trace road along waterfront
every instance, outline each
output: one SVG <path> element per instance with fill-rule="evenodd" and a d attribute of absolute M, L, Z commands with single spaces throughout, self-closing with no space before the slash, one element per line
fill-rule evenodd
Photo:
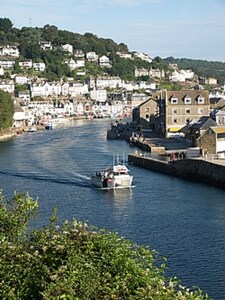
<path fill-rule="evenodd" d="M 27 133 L 0 144 L 0 186 L 7 198 L 12 196 L 14 191 L 29 192 L 34 198 L 39 197 L 40 212 L 39 216 L 35 221 L 35 226 L 41 226 L 47 223 L 53 207 L 57 207 L 59 218 L 63 220 L 76 218 L 96 226 L 117 232 L 127 238 L 156 250 L 168 259 L 168 276 L 176 275 L 187 286 L 197 285 L 216 299 L 220 300 L 225 299 L 225 203 L 224 190 L 204 184 L 193 182 L 143 169 L 130 165 L 130 170 L 134 177 L 135 188 L 126 190 L 110 191 L 102 191 L 91 186 L 89 181 L 91 174 L 100 168 L 112 165 L 113 153 L 129 154 L 136 149 L 130 148 L 128 143 L 122 140 L 106 140 L 106 131 L 110 124 L 110 120 L 95 119 L 73 121 L 67 126 L 57 127 L 51 131 L 39 131 L 31 134 Z"/>

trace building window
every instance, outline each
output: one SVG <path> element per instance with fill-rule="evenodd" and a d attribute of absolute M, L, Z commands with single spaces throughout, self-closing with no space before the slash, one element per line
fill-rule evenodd
<path fill-rule="evenodd" d="M 177 114 L 177 109 L 173 109 L 173 114 Z"/>
<path fill-rule="evenodd" d="M 187 118 L 186 121 L 187 124 L 191 123 L 190 122 L 190 118 Z"/>
<path fill-rule="evenodd" d="M 204 104 L 205 100 L 204 102 L 204 97 L 200 96 L 198 98 L 198 104 Z"/>
<path fill-rule="evenodd" d="M 146 119 L 149 119 L 149 114 L 146 114 Z"/>
<path fill-rule="evenodd" d="M 145 108 L 145 112 L 149 112 L 149 108 Z"/>
<path fill-rule="evenodd" d="M 178 102 L 178 98 L 171 98 L 171 104 L 177 104 Z"/>
<path fill-rule="evenodd" d="M 202 108 L 198 108 L 198 114 L 201 114 L 202 115 L 204 111 Z"/>
<path fill-rule="evenodd" d="M 185 112 L 186 114 L 190 114 L 191 112 L 191 110 L 190 109 L 186 109 Z"/>
<path fill-rule="evenodd" d="M 174 118 L 173 120 L 173 124 L 174 122 L 175 124 L 179 122 L 178 121 L 177 118 Z"/>
<path fill-rule="evenodd" d="M 186 104 L 191 104 L 191 98 L 185 97 L 184 102 Z"/>

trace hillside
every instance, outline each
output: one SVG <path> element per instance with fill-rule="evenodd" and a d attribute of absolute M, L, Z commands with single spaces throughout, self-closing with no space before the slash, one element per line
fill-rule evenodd
<path fill-rule="evenodd" d="M 132 55 L 132 59 L 122 59 L 116 52 L 130 52 L 127 45 L 123 43 L 117 44 L 111 39 L 100 38 L 91 33 L 81 34 L 59 29 L 56 26 L 47 24 L 43 28 L 33 27 L 14 28 L 12 21 L 7 18 L 0 18 L 0 45 L 18 45 L 20 53 L 19 61 L 26 59 L 31 59 L 35 62 L 44 62 L 47 67 L 45 73 L 41 75 L 50 80 L 56 80 L 64 76 L 79 79 L 75 72 L 70 70 L 68 66 L 63 63 L 63 59 L 73 57 L 64 51 L 59 47 L 63 44 L 69 44 L 73 46 L 73 49 L 81 49 L 86 53 L 90 51 L 95 51 L 99 57 L 106 54 L 110 61 L 113 67 L 109 68 L 102 68 L 95 64 L 90 63 L 85 66 L 86 70 L 86 76 L 108 74 L 112 76 L 118 76 L 122 79 L 127 80 L 135 80 L 134 74 L 135 68 L 158 68 L 162 70 L 168 71 L 168 67 L 169 63 L 177 64 L 179 68 L 188 69 L 192 69 L 198 76 L 207 77 L 215 77 L 220 85 L 225 83 L 225 63 L 200 60 L 187 59 L 185 58 L 177 59 L 170 57 L 162 60 L 159 56 L 155 57 L 151 63 L 137 58 Z M 43 51 L 40 47 L 40 43 L 44 41 L 51 42 L 53 48 L 49 51 Z M 15 72 L 22 72 L 17 63 Z M 138 78 L 142 80 L 149 80 L 149 78 Z"/>
<path fill-rule="evenodd" d="M 217 79 L 220 84 L 225 84 L 225 63 L 217 61 L 196 60 L 192 59 L 183 58 L 179 59 L 180 58 L 167 57 L 169 58 L 164 59 L 164 61 L 167 65 L 170 64 L 177 64 L 180 70 L 181 69 L 192 69 L 198 76 L 207 78 L 209 77 L 213 77 Z"/>

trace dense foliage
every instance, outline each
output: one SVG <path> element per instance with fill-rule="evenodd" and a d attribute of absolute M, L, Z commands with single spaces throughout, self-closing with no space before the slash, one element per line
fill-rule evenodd
<path fill-rule="evenodd" d="M 173 64 L 177 64 L 180 69 L 192 69 L 198 76 L 207 78 L 212 77 L 216 78 L 220 84 L 225 84 L 225 63 L 221 62 L 215 61 L 197 60 L 184 58 L 178 59 L 176 59 L 172 57 L 169 57 L 164 60 L 167 64 L 171 63 Z"/>
<path fill-rule="evenodd" d="M 14 110 L 14 105 L 11 96 L 7 93 L 2 90 L 0 90 L 0 130 L 8 128 L 12 126 Z"/>
<path fill-rule="evenodd" d="M 165 267 L 163 261 L 156 252 L 135 244 L 113 233 L 97 229 L 75 220 L 58 225 L 55 212 L 52 216 L 50 224 L 42 229 L 28 230 L 28 223 L 31 217 L 37 212 L 38 202 L 33 200 L 28 194 L 15 194 L 11 200 L 6 201 L 1 192 L 0 199 L 0 299 L 17 299 L 55 299 L 81 300 L 102 299 L 152 299 L 157 300 L 182 299 L 210 299 L 198 289 L 192 291 L 180 285 L 176 278 L 167 279 L 163 276 Z"/>
<path fill-rule="evenodd" d="M 123 43 L 117 44 L 111 39 L 100 38 L 90 32 L 83 35 L 64 30 L 60 30 L 56 26 L 47 24 L 43 28 L 33 27 L 24 27 L 20 29 L 14 28 L 10 19 L 6 18 L 0 18 L 0 45 L 15 44 L 19 45 L 20 55 L 19 60 L 28 59 L 33 59 L 34 62 L 45 62 L 47 67 L 47 71 L 39 76 L 44 76 L 50 80 L 57 80 L 64 76 L 74 77 L 76 79 L 85 79 L 77 77 L 76 72 L 70 70 L 63 62 L 64 59 L 72 56 L 60 50 L 61 44 L 68 44 L 72 45 L 74 49 L 80 49 L 85 52 L 94 51 L 100 56 L 105 55 L 109 57 L 112 64 L 112 68 L 100 68 L 94 63 L 86 65 L 87 75 L 102 75 L 105 73 L 121 77 L 121 79 L 130 80 L 135 79 L 134 74 L 135 68 L 157 68 L 167 70 L 169 62 L 178 64 L 179 68 L 192 69 L 198 76 L 211 77 L 216 77 L 222 85 L 225 81 L 225 63 L 219 62 L 212 62 L 201 60 L 185 59 L 187 58 L 177 59 L 170 57 L 162 60 L 159 56 L 155 57 L 151 63 L 133 57 L 132 59 L 122 59 L 115 53 L 119 52 L 129 52 L 128 46 Z M 52 42 L 53 50 L 49 51 L 42 51 L 39 43 L 44 41 Z"/>
<path fill-rule="evenodd" d="M 144 67 L 149 69 L 150 67 L 162 69 L 166 67 L 163 61 L 154 60 L 152 64 L 136 58 L 126 60 L 120 58 L 117 52 L 129 52 L 128 47 L 123 43 L 117 44 L 111 39 L 107 39 L 99 38 L 95 35 L 91 33 L 80 34 L 58 29 L 56 26 L 47 24 L 42 28 L 24 27 L 20 29 L 14 28 L 11 21 L 6 18 L 0 18 L 0 45 L 6 45 L 19 44 L 20 56 L 19 60 L 31 59 L 35 62 L 45 62 L 47 67 L 46 72 L 45 72 L 39 76 L 44 76 L 50 80 L 57 80 L 64 76 L 77 78 L 76 72 L 70 70 L 63 62 L 64 59 L 73 56 L 68 53 L 63 52 L 59 47 L 63 44 L 68 44 L 72 45 L 74 49 L 80 49 L 85 52 L 94 51 L 100 56 L 107 55 L 112 63 L 113 68 L 101 68 L 95 63 L 90 63 L 86 64 L 87 76 L 108 74 L 121 77 L 121 79 L 131 80 L 135 79 L 134 75 L 134 71 L 137 66 L 139 68 Z M 44 41 L 52 42 L 53 50 L 49 51 L 43 51 L 40 47 L 40 43 Z M 16 68 L 15 72 L 23 72 L 23 70 Z M 18 67 L 18 61 L 15 67 Z"/>

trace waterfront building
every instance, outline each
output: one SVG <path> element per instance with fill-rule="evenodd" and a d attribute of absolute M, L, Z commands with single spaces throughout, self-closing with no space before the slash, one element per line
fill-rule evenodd
<path fill-rule="evenodd" d="M 210 127 L 200 139 L 199 143 L 200 143 L 202 149 L 205 149 L 208 154 L 215 154 L 220 153 L 223 155 L 224 155 L 225 149 L 225 126 L 219 126 L 213 127 L 214 126 Z"/>
<path fill-rule="evenodd" d="M 160 95 L 159 100 L 160 112 L 160 116 L 161 130 L 166 137 L 171 136 L 175 134 L 179 134 L 179 130 L 193 120 L 197 120 L 203 116 L 209 116 L 210 112 L 210 106 L 209 102 L 208 91 L 204 90 L 192 90 L 170 91 L 164 90 Z"/>
<path fill-rule="evenodd" d="M 134 108 L 132 115 L 132 121 L 139 125 L 140 127 L 141 128 L 149 130 L 153 132 L 158 132 L 160 128 L 159 108 L 156 100 L 152 98 L 149 99 L 143 103 L 141 103 L 138 107 Z"/>

